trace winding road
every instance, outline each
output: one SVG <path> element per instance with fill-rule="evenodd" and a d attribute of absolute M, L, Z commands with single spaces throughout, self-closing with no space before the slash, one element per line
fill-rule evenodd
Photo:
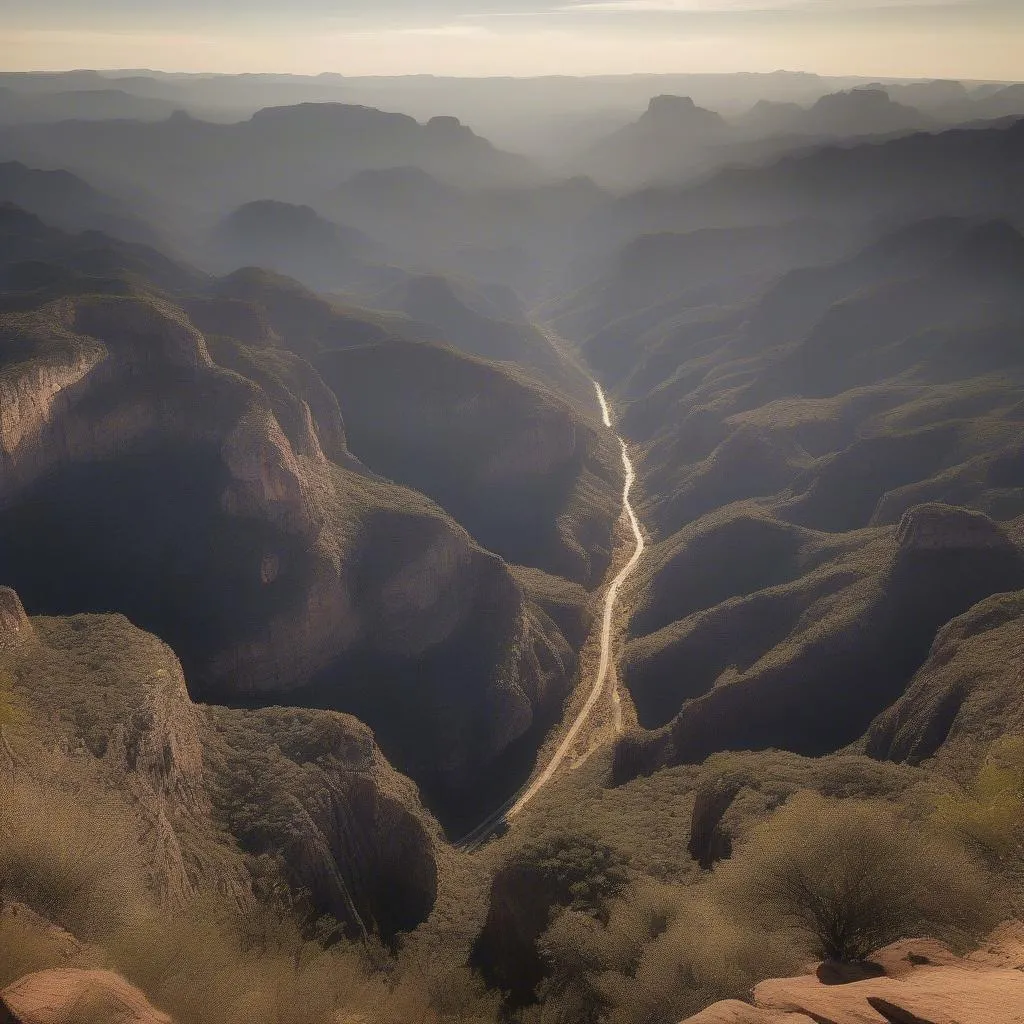
<path fill-rule="evenodd" d="M 527 788 L 512 798 L 496 812 L 457 844 L 460 848 L 470 850 L 477 848 L 491 836 L 501 824 L 508 822 L 523 810 L 550 781 L 569 755 L 579 735 L 608 685 L 612 664 L 613 630 L 614 616 L 621 589 L 644 555 L 645 543 L 639 521 L 630 499 L 636 478 L 635 470 L 625 441 L 619 436 L 625 475 L 622 499 L 623 513 L 628 520 L 634 543 L 634 549 L 629 559 L 608 585 L 604 603 L 600 639 L 600 660 L 591 688 L 586 700 L 544 769 L 534 777 Z M 601 386 L 595 381 L 594 386 L 599 403 L 604 427 L 614 429 L 610 408 Z M 614 675 L 611 684 L 614 701 Z"/>

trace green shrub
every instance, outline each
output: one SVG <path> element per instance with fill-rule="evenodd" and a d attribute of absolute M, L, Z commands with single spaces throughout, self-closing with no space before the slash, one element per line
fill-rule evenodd
<path fill-rule="evenodd" d="M 961 792 L 944 796 L 939 800 L 934 819 L 943 828 L 955 834 L 999 867 L 1013 867 L 1020 863 L 1024 854 L 1024 737 L 1012 736 L 994 742 L 971 784 Z"/>
<path fill-rule="evenodd" d="M 890 806 L 879 801 L 830 800 L 806 792 L 800 793 L 757 829 L 732 860 L 719 866 L 716 879 L 724 894 L 753 922 L 775 929 L 786 929 L 808 944 L 811 951 L 828 960 L 857 961 L 896 939 L 926 934 L 948 938 L 974 935 L 993 918 L 988 875 L 961 845 L 937 835 L 929 834 L 898 816 Z"/>

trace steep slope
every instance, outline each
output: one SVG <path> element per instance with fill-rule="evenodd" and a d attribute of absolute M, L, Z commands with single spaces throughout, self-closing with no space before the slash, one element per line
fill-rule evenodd
<path fill-rule="evenodd" d="M 297 278 L 317 290 L 360 290 L 380 291 L 400 275 L 391 268 L 370 266 L 371 261 L 380 261 L 384 255 L 382 248 L 359 230 L 334 223 L 321 217 L 310 207 L 265 200 L 248 203 L 234 210 L 215 227 L 208 244 L 209 259 L 223 271 L 232 271 L 244 267 L 261 267 Z"/>
<path fill-rule="evenodd" d="M 870 756 L 897 761 L 918 763 L 937 755 L 956 764 L 959 755 L 968 754 L 981 742 L 1003 735 L 1021 732 L 1020 677 L 1022 593 L 1018 592 L 994 595 L 947 624 L 936 636 L 929 655 L 899 700 L 889 707 L 871 725 L 860 745 Z"/>
<path fill-rule="evenodd" d="M 344 421 L 344 373 L 334 393 L 316 368 L 321 360 L 377 337 L 398 344 L 390 328 L 408 322 L 340 310 L 294 285 L 259 273 L 244 273 L 226 281 L 191 289 L 182 300 L 213 330 L 208 343 L 179 305 L 139 282 L 124 295 L 124 277 L 54 297 L 52 288 L 17 295 L 19 312 L 4 315 L 2 331 L 3 443 L 0 467 L 0 576 L 18 587 L 32 612 L 121 611 L 171 644 L 182 659 L 194 695 L 231 704 L 294 703 L 354 712 L 376 729 L 388 756 L 422 785 L 433 807 L 470 816 L 525 769 L 573 679 L 577 654 L 551 618 L 532 602 L 508 567 L 428 498 L 372 474 L 348 449 Z M 473 479 L 486 480 L 490 459 L 493 484 L 508 501 L 519 486 L 555 497 L 563 520 L 549 526 L 544 552 L 526 548 L 513 518 L 487 533 L 496 546 L 589 582 L 601 578 L 615 516 L 614 460 L 600 461 L 595 431 L 567 407 L 489 365 L 465 362 L 456 352 L 418 342 L 408 353 L 426 374 L 442 378 L 448 367 L 460 385 L 444 397 L 485 409 L 489 390 L 505 396 L 512 418 L 535 416 L 512 448 L 503 452 L 498 437 Z M 441 421 L 436 430 L 396 436 L 395 457 L 407 467 L 426 452 L 456 467 L 468 435 Z M 363 369 L 360 393 L 348 396 L 360 426 L 359 403 L 374 395 L 384 408 L 405 386 L 386 361 Z M 469 515 L 475 501 L 482 533 L 487 510 L 466 489 L 437 494 Z M 478 434 L 492 428 L 480 418 L 468 420 Z"/>
<path fill-rule="evenodd" d="M 85 181 L 65 171 L 48 171 L 31 168 L 17 162 L 0 163 L 0 202 L 13 204 L 38 216 L 48 224 L 70 231 L 97 230 L 133 242 L 156 243 L 156 232 L 120 201 L 95 189 Z"/>
<path fill-rule="evenodd" d="M 925 659 L 938 629 L 988 595 L 1019 589 L 1024 581 L 1024 554 L 986 517 L 942 506 L 923 506 L 908 513 L 900 524 L 895 552 L 888 553 L 881 538 L 851 559 L 833 559 L 814 572 L 804 572 L 796 582 L 734 599 L 659 632 L 632 647 L 626 680 L 636 700 L 642 723 L 660 708 L 670 712 L 673 694 L 683 706 L 646 752 L 623 748 L 619 769 L 628 773 L 630 757 L 700 761 L 715 750 L 782 748 L 817 757 L 858 740 L 876 716 L 898 700 Z"/>
<path fill-rule="evenodd" d="M 115 119 L 158 120 L 169 117 L 175 110 L 173 103 L 158 98 L 138 96 L 117 88 L 76 91 L 63 91 L 40 94 L 25 93 L 3 87 L 0 91 L 0 123 L 7 125 L 54 122 L 73 120 L 98 121 Z"/>
<path fill-rule="evenodd" d="M 770 224 L 817 217 L 864 236 L 865 229 L 877 224 L 902 224 L 938 214 L 1020 218 L 1024 212 L 1020 173 L 1024 155 L 1024 125 L 1018 123 L 917 134 L 875 144 L 829 146 L 789 155 L 766 167 L 734 167 L 689 188 L 649 189 L 624 198 L 595 225 L 589 242 L 605 243 L 609 236 L 622 242 L 642 233 L 658 231 L 691 231 L 699 228 Z"/>
<path fill-rule="evenodd" d="M 992 594 L 1020 589 L 1020 556 L 1014 541 L 990 521 L 947 506 L 968 506 L 1006 523 L 1024 513 L 1024 480 L 1019 476 L 1021 368 L 1018 338 L 1023 319 L 1024 240 L 1009 224 L 940 218 L 909 226 L 838 262 L 791 270 L 766 287 L 755 279 L 734 278 L 733 306 L 704 305 L 700 289 L 634 314 L 585 340 L 583 349 L 627 402 L 623 425 L 645 448 L 642 472 L 648 501 L 642 515 L 660 538 L 645 566 L 624 673 L 642 726 L 663 731 L 624 742 L 617 765 L 618 777 L 680 760 L 701 760 L 716 749 L 779 747 L 817 756 L 857 741 L 872 727 L 870 751 L 935 752 L 928 737 L 956 714 L 954 696 L 936 710 L 920 690 L 905 739 L 896 742 L 897 718 L 872 721 L 901 699 L 942 626 Z M 696 276 L 702 244 L 713 266 L 718 238 L 700 233 L 685 237 Z M 591 314 L 583 308 L 559 323 L 583 325 Z M 628 270 L 611 279 L 629 297 Z M 912 539 L 933 532 L 935 550 Z"/>
<path fill-rule="evenodd" d="M 421 344 L 393 341 L 370 344 L 326 354 L 315 362 L 327 383 L 339 397 L 351 450 L 367 466 L 433 497 L 479 541 L 511 563 L 531 566 L 594 588 L 599 584 L 610 558 L 608 524 L 615 520 L 613 481 L 618 472 L 613 446 L 565 402 L 486 363 L 435 351 Z M 388 381 L 383 394 L 378 382 Z"/>
<path fill-rule="evenodd" d="M 37 305 L 46 297 L 56 298 L 69 292 L 88 293 L 103 291 L 127 294 L 143 290 L 179 292 L 202 287 L 206 276 L 146 244 L 124 241 L 100 231 L 86 230 L 79 234 L 68 234 L 49 225 L 19 206 L 3 203 L 0 207 L 0 236 L 3 240 L 3 283 L 5 309 Z"/>
<path fill-rule="evenodd" d="M 171 909 L 205 891 L 220 891 L 239 901 L 251 900 L 263 853 L 272 852 L 296 891 L 307 890 L 317 911 L 333 915 L 355 935 L 376 928 L 386 937 L 414 926 L 428 916 L 436 892 L 436 827 L 421 806 L 412 786 L 389 767 L 363 724 L 331 712 L 205 708 L 190 701 L 179 662 L 168 647 L 118 615 L 27 619 L 13 590 L 1 589 L 0 660 L 12 679 L 20 716 L 8 734 L 3 779 L 7 785 L 66 787 L 84 803 L 121 800 L 125 819 L 159 896 Z"/>
<path fill-rule="evenodd" d="M 357 227 L 401 255 L 405 264 L 462 279 L 514 289 L 527 298 L 556 290 L 573 250 L 574 237 L 581 224 L 608 202 L 609 196 L 586 177 L 523 186 L 480 189 L 455 188 L 415 167 L 397 167 L 363 171 L 318 198 L 313 205 L 334 220 Z"/>
<path fill-rule="evenodd" d="M 401 312 L 413 319 L 434 326 L 446 340 L 468 354 L 522 368 L 545 387 L 568 396 L 587 409 L 593 405 L 593 387 L 586 375 L 558 352 L 544 333 L 521 318 L 508 319 L 492 308 L 488 309 L 487 297 L 475 289 L 462 287 L 442 277 L 420 275 L 409 277 L 378 297 L 378 304 Z"/>

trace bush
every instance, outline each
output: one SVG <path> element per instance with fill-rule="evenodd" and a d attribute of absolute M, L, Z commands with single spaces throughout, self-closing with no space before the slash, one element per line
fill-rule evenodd
<path fill-rule="evenodd" d="M 541 1004 L 523 1013 L 524 1024 L 645 1024 L 674 1022 L 687 1017 L 719 999 L 742 998 L 762 978 L 791 973 L 801 965 L 801 954 L 786 935 L 767 934 L 716 901 L 716 893 L 710 885 L 674 886 L 640 882 L 610 902 L 606 923 L 585 912 L 566 910 L 557 916 L 538 943 L 549 970 L 540 990 Z"/>
<path fill-rule="evenodd" d="M 756 830 L 735 858 L 721 865 L 715 876 L 724 893 L 752 920 L 771 927 L 785 928 L 809 944 L 813 952 L 828 960 L 860 961 L 877 949 L 900 938 L 929 934 L 950 939 L 975 934 L 994 917 L 985 870 L 957 843 L 924 832 L 897 815 L 891 807 L 878 801 L 831 800 L 801 792 Z"/>
<path fill-rule="evenodd" d="M 1024 737 L 1004 737 L 994 743 L 971 785 L 958 794 L 943 796 L 938 802 L 935 817 L 938 824 L 959 837 L 1000 868 L 1020 865 L 1024 851 Z"/>

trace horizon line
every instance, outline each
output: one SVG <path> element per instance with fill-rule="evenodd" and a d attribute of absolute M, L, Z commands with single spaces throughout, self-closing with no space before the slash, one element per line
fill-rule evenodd
<path fill-rule="evenodd" d="M 787 76 L 815 78 L 823 80 L 858 81 L 886 83 L 916 83 L 955 82 L 974 85 L 1009 85 L 1024 84 L 1024 79 L 1014 79 L 937 76 L 876 76 L 859 73 L 825 73 L 780 68 L 769 71 L 742 70 L 707 72 L 684 71 L 597 73 L 593 74 L 447 75 L 413 71 L 396 74 L 362 74 L 348 75 L 343 72 L 323 71 L 305 74 L 271 71 L 185 71 L 162 68 L 101 67 L 71 67 L 9 70 L 0 68 L 0 76 L 57 76 L 78 74 L 113 75 L 162 75 L 183 78 L 238 78 L 263 76 L 287 79 L 310 80 L 329 78 L 359 80 L 426 79 L 441 81 L 538 81 L 542 80 L 573 81 L 653 78 L 725 78 L 742 76 L 759 77 Z"/>

